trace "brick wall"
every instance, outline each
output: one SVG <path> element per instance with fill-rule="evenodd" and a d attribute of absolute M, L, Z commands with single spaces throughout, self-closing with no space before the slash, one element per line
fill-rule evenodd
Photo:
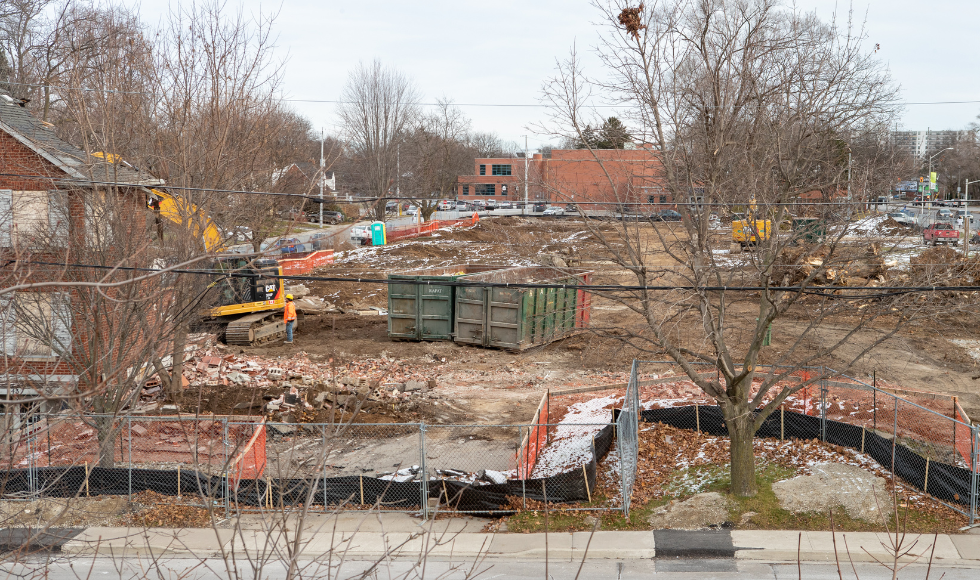
<path fill-rule="evenodd" d="M 121 231 L 117 232 L 117 238 L 122 238 L 117 248 L 119 256 L 101 256 L 102 260 L 95 260 L 86 247 L 86 225 L 85 196 L 94 195 L 90 189 L 76 188 L 68 190 L 69 221 L 68 228 L 68 244 L 63 248 L 19 248 L 16 252 L 10 248 L 0 248 L 0 259 L 7 265 L 0 281 L 4 285 L 58 281 L 96 280 L 103 274 L 89 268 L 74 268 L 40 263 L 81 263 L 100 262 L 114 264 L 126 257 L 122 253 L 134 253 L 144 242 L 147 215 L 144 193 L 136 189 L 120 189 L 107 194 L 117 196 L 115 205 Z M 46 191 L 58 188 L 52 179 L 65 177 L 64 173 L 54 165 L 6 133 L 0 131 L 0 188 L 18 191 Z M 18 375 L 70 375 L 79 372 L 66 362 L 55 359 L 21 360 L 0 355 L 0 372 Z M 72 332 L 74 351 L 88 340 L 76 325 Z M 139 258 L 127 260 L 127 265 L 140 266 Z M 73 305 L 77 303 L 78 292 L 72 292 Z M 52 291 L 44 288 L 35 291 Z"/>

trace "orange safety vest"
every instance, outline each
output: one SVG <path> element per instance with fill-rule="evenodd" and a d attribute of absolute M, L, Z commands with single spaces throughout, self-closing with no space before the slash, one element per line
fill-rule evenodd
<path fill-rule="evenodd" d="M 284 322 L 295 321 L 297 317 L 296 313 L 295 304 L 291 301 L 287 301 L 285 305 L 284 312 Z"/>

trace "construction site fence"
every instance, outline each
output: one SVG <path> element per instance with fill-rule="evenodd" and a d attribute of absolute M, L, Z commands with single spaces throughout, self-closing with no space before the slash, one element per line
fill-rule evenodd
<path fill-rule="evenodd" d="M 475 225 L 479 220 L 478 216 L 475 212 L 471 218 L 456 220 L 432 220 L 425 223 L 406 226 L 397 226 L 386 229 L 386 238 L 388 242 L 405 239 L 430 236 L 437 231 L 449 227 L 465 227 Z"/>
<path fill-rule="evenodd" d="M 612 492 L 599 497 L 599 465 L 624 432 L 611 423 L 574 425 L 588 432 L 565 464 L 551 464 L 542 469 L 529 460 L 531 439 L 538 442 L 532 454 L 538 459 L 549 436 L 559 425 L 547 423 L 547 407 L 539 407 L 533 424 L 478 425 L 269 423 L 262 418 L 176 416 L 156 417 L 126 417 L 58 415 L 35 417 L 20 429 L 9 431 L 3 457 L 5 470 L 0 479 L 0 497 L 6 500 L 35 500 L 47 497 L 74 498 L 121 496 L 147 504 L 147 492 L 180 499 L 187 505 L 223 510 L 226 516 L 245 510 L 322 506 L 323 510 L 372 508 L 419 513 L 426 517 L 435 511 L 477 514 L 502 514 L 539 505 L 534 502 L 561 503 L 568 510 L 626 510 L 618 493 L 624 486 L 615 481 Z"/>
<path fill-rule="evenodd" d="M 980 478 L 980 428 L 972 424 L 956 398 L 933 393 L 878 387 L 875 380 L 868 382 L 822 367 L 795 368 L 759 365 L 756 369 L 756 378 L 785 375 L 767 395 L 755 412 L 759 412 L 787 386 L 796 390 L 764 420 L 755 436 L 765 438 L 816 440 L 853 449 L 867 455 L 902 481 L 904 486 L 926 492 L 968 518 L 971 525 L 978 523 L 978 485 Z M 664 423 L 676 427 L 722 436 L 729 434 L 721 409 L 706 394 L 702 400 L 671 400 L 669 408 L 650 409 L 639 411 L 639 421 Z M 633 361 L 629 384 L 642 389 L 644 383 L 663 382 L 673 374 L 677 381 L 690 380 L 673 361 Z M 643 376 L 657 374 L 656 381 L 644 381 Z M 626 408 L 615 419 L 620 423 Z M 624 485 L 632 480 L 624 473 Z M 631 487 L 623 492 L 627 498 Z"/>

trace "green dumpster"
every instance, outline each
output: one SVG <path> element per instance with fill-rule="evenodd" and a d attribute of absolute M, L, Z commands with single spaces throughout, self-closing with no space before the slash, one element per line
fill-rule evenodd
<path fill-rule="evenodd" d="M 826 236 L 826 224 L 818 218 L 814 217 L 801 217 L 792 219 L 792 228 L 794 232 L 794 239 L 798 240 L 802 239 L 808 242 L 817 243 L 821 242 Z"/>
<path fill-rule="evenodd" d="M 425 268 L 388 274 L 388 280 L 404 280 L 404 283 L 388 283 L 388 336 L 393 339 L 408 340 L 452 340 L 455 299 L 454 286 L 424 284 L 428 281 L 452 281 L 470 275 L 508 268 L 513 266 L 497 265 L 462 264 L 435 268 Z"/>
<path fill-rule="evenodd" d="M 471 344 L 519 351 L 536 346 L 541 346 L 568 336 L 581 330 L 579 310 L 589 303 L 579 300 L 578 286 L 585 284 L 590 272 L 582 270 L 536 267 L 518 267 L 465 277 L 465 282 L 482 282 L 512 284 L 550 284 L 567 286 L 556 288 L 528 288 L 497 286 L 456 286 L 456 304 L 454 341 L 463 344 Z"/>

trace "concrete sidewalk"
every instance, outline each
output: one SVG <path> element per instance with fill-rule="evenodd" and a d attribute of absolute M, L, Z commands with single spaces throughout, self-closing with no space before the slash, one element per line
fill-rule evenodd
<path fill-rule="evenodd" d="M 726 558 L 763 562 L 794 562 L 798 559 L 808 562 L 833 562 L 836 556 L 831 532 L 763 531 L 696 531 L 665 530 L 620 532 L 612 531 L 540 534 L 483 533 L 457 530 L 447 519 L 416 526 L 415 530 L 390 530 L 364 529 L 356 531 L 331 528 L 305 532 L 297 544 L 291 530 L 285 534 L 279 529 L 164 529 L 90 528 L 74 531 L 70 534 L 50 532 L 49 536 L 64 538 L 53 549 L 68 555 L 206 557 L 223 555 L 280 557 L 298 551 L 301 560 L 344 557 L 352 559 L 380 559 L 385 557 L 415 559 L 425 555 L 436 560 L 462 561 L 477 558 L 497 558 L 543 560 L 547 554 L 550 561 L 578 562 L 587 554 L 587 560 L 630 559 Z M 980 568 L 980 534 L 921 536 L 908 534 L 905 546 L 913 546 L 901 561 L 927 563 L 932 552 L 936 565 Z M 892 561 L 886 546 L 891 540 L 883 533 L 837 533 L 837 553 L 841 562 Z"/>

